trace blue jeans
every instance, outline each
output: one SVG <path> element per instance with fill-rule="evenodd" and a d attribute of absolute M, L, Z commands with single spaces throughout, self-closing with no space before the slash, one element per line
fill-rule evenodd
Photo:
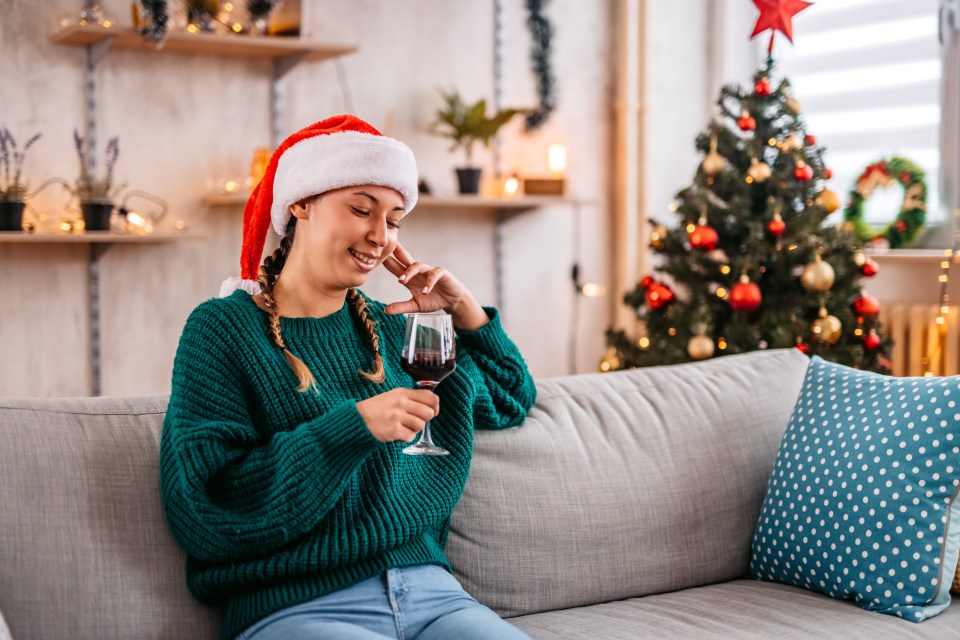
<path fill-rule="evenodd" d="M 390 570 L 345 589 L 276 612 L 254 624 L 239 635 L 236 640 L 435 640 L 531 640 L 528 636 L 468 595 L 456 579 L 442 567 L 435 565 L 420 565 Z"/>

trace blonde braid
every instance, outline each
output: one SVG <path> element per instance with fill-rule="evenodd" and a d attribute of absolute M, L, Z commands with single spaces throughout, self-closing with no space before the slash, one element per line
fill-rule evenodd
<path fill-rule="evenodd" d="M 374 353 L 374 360 L 371 372 L 360 370 L 360 374 L 369 381 L 376 384 L 382 383 L 385 378 L 385 374 L 383 362 L 379 347 L 379 334 L 376 328 L 376 321 L 372 320 L 367 312 L 368 302 L 356 289 L 350 288 L 347 294 L 347 299 L 353 312 L 365 330 L 372 349 Z"/>
<path fill-rule="evenodd" d="M 281 348 L 284 355 L 300 383 L 298 387 L 298 392 L 304 392 L 310 389 L 316 391 L 317 387 L 316 381 L 312 373 L 305 363 L 291 352 L 286 346 L 281 333 L 280 318 L 273 292 L 273 287 L 284 265 L 289 253 L 295 231 L 296 218 L 292 216 L 285 235 L 282 239 L 279 247 L 270 255 L 265 258 L 259 270 L 257 281 L 261 288 L 263 304 L 267 309 L 272 338 L 276 345 Z"/>

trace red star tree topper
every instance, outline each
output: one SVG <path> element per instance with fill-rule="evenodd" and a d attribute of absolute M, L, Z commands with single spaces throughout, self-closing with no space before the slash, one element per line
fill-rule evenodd
<path fill-rule="evenodd" d="M 753 0 L 760 13 L 751 37 L 752 38 L 769 29 L 771 30 L 770 42 L 768 48 L 768 53 L 772 52 L 774 37 L 777 31 L 782 32 L 792 44 L 792 17 L 813 4 L 802 0 Z"/>

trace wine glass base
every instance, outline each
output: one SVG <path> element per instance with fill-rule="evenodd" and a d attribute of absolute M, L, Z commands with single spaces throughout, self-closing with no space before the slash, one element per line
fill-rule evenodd
<path fill-rule="evenodd" d="M 410 455 L 437 456 L 444 456 L 449 455 L 449 451 L 439 447 L 430 445 L 425 445 L 419 442 L 415 444 L 402 449 L 403 453 Z"/>

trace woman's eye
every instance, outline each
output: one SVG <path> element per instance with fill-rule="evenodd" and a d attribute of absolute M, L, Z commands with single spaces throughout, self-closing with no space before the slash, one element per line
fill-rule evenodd
<path fill-rule="evenodd" d="M 355 214 L 363 216 L 369 216 L 370 212 L 359 209 L 355 207 L 351 206 L 351 209 Z"/>
<path fill-rule="evenodd" d="M 395 221 L 388 221 L 388 226 L 389 226 L 394 229 L 398 229 L 402 226 L 399 222 Z"/>

